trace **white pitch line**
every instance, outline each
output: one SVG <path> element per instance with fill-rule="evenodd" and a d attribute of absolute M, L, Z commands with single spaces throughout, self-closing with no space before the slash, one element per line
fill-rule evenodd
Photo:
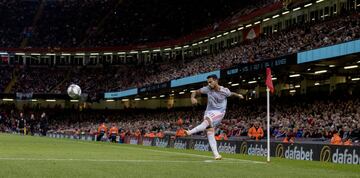
<path fill-rule="evenodd" d="M 230 164 L 240 164 L 245 162 L 233 161 L 222 161 L 210 160 L 200 161 L 180 160 L 125 160 L 127 159 L 120 160 L 122 159 L 117 160 L 97 159 L 74 159 L 68 158 L 70 159 L 49 158 L 11 158 L 7 157 L 9 158 L 0 158 L 0 160 L 13 161 L 71 161 L 90 162 L 125 162 L 144 163 L 211 163 Z"/>
<path fill-rule="evenodd" d="M 210 158 L 214 159 L 213 158 L 212 156 L 201 155 L 189 153 L 183 153 L 167 151 L 161 150 L 157 150 L 142 148 L 135 148 L 137 149 L 150 150 L 156 152 L 166 153 L 170 154 L 183 155 L 193 156 L 206 158 Z M 258 164 L 265 164 L 265 162 L 256 161 L 248 160 L 239 159 L 233 158 L 223 158 L 223 160 L 230 160 L 238 162 L 242 162 Z"/>
<path fill-rule="evenodd" d="M 189 153 L 171 152 L 172 151 L 158 150 L 151 149 L 136 147 L 128 147 L 128 145 L 124 144 L 120 144 L 122 145 L 107 145 L 110 146 L 119 147 L 129 149 L 135 149 L 151 151 L 156 152 L 171 154 L 176 155 L 183 155 L 199 157 L 205 158 L 209 158 L 213 159 L 213 157 L 211 156 L 201 155 Z M 249 160 L 240 159 L 232 158 L 223 158 L 223 160 L 230 160 L 240 162 L 252 163 L 257 164 L 266 164 L 266 162 L 257 161 Z M 90 142 L 78 142 L 81 143 L 96 145 L 97 144 L 93 144 Z"/>

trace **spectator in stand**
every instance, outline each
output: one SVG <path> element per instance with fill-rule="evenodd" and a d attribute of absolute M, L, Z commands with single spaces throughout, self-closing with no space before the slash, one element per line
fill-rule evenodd
<path fill-rule="evenodd" d="M 4 92 L 5 89 L 11 80 L 12 78 L 13 68 L 11 67 L 5 67 L 1 66 L 0 71 L 0 77 L 1 75 L 0 82 L 0 92 Z"/>
<path fill-rule="evenodd" d="M 186 136 L 185 131 L 185 130 L 182 126 L 178 126 L 180 127 L 176 130 L 176 132 L 175 136 L 178 137 L 185 137 Z"/>
<path fill-rule="evenodd" d="M 105 124 L 106 123 L 103 123 L 99 125 L 98 130 L 97 141 L 102 141 L 103 138 L 107 132 L 107 128 Z"/>
<path fill-rule="evenodd" d="M 252 125 L 254 126 L 250 128 L 248 132 L 248 136 L 250 139 L 259 140 L 263 138 L 264 137 L 264 133 L 261 127 L 259 127 L 259 123 L 257 122 L 256 122 Z"/>
<path fill-rule="evenodd" d="M 156 137 L 159 138 L 163 138 L 165 136 L 163 131 L 162 130 L 161 128 L 156 134 Z"/>
<path fill-rule="evenodd" d="M 331 139 L 331 144 L 336 145 L 342 145 L 343 143 L 341 138 L 339 132 L 335 133 L 334 133 L 333 137 Z"/>
<path fill-rule="evenodd" d="M 349 146 L 353 145 L 352 144 L 352 142 L 351 138 L 348 138 L 344 143 L 344 145 Z"/>
<path fill-rule="evenodd" d="M 291 130 L 293 129 L 289 128 L 288 129 L 286 133 L 286 135 L 282 142 L 285 143 L 294 143 L 295 141 L 295 133 Z"/>
<path fill-rule="evenodd" d="M 137 128 L 134 134 L 135 137 L 139 139 L 142 135 L 141 134 L 140 130 L 138 129 Z"/>
<path fill-rule="evenodd" d="M 117 128 L 115 123 L 113 123 L 111 128 L 110 128 L 109 132 L 108 136 L 109 134 L 109 138 L 111 142 L 116 143 L 116 137 L 117 139 L 119 129 Z"/>
<path fill-rule="evenodd" d="M 356 128 L 354 123 L 353 126 L 354 129 L 350 136 L 351 140 L 354 141 L 360 141 L 360 123 L 358 123 Z"/>
<path fill-rule="evenodd" d="M 125 140 L 126 134 L 124 130 L 121 130 L 120 134 L 119 143 L 125 143 Z"/>
<path fill-rule="evenodd" d="M 218 140 L 228 140 L 228 138 L 225 132 L 222 131 L 221 133 L 215 136 L 215 139 Z"/>

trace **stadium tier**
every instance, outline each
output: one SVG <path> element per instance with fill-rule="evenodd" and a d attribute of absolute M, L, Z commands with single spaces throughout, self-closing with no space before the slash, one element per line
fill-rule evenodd
<path fill-rule="evenodd" d="M 100 66 L 87 65 L 76 67 L 58 65 L 51 67 L 35 65 L 31 66 L 23 66 L 9 69 L 3 65 L 4 70 L 11 72 L 15 72 L 17 78 L 15 82 L 12 86 L 11 92 L 30 92 L 38 94 L 54 94 L 65 93 L 66 87 L 72 83 L 79 83 L 86 93 L 94 95 L 112 91 L 119 91 L 134 87 L 141 87 L 168 82 L 173 79 L 177 79 L 201 73 L 204 73 L 220 69 L 227 69 L 238 65 L 250 63 L 251 64 L 291 54 L 295 54 L 300 51 L 308 50 L 358 39 L 360 33 L 358 13 L 337 17 L 333 19 L 322 22 L 299 25 L 285 31 L 265 36 L 260 37 L 252 41 L 245 41 L 235 47 L 223 51 L 217 54 L 206 55 L 192 59 L 175 61 L 171 60 L 166 62 L 143 65 L 124 64 L 120 66 L 109 64 Z M 5 78 L 3 83 L 9 82 L 9 78 Z"/>
<path fill-rule="evenodd" d="M 255 1 L 237 0 L 203 1 L 127 0 L 87 1 L 75 0 L 16 0 L 0 1 L 0 141 L 9 144 L 0 144 L 0 164 L 5 166 L 0 175 L 7 177 L 20 177 L 26 173 L 12 170 L 12 165 L 21 161 L 36 162 L 54 162 L 67 171 L 59 162 L 82 162 L 77 175 L 75 170 L 54 175 L 44 170 L 38 170 L 46 177 L 98 177 L 98 173 L 89 176 L 82 171 L 92 166 L 101 167 L 103 163 L 110 163 L 114 166 L 128 164 L 125 170 L 132 169 L 131 163 L 137 164 L 145 172 L 123 174 L 138 177 L 147 173 L 144 163 L 173 164 L 232 164 L 238 163 L 265 164 L 265 159 L 272 167 L 276 164 L 285 169 L 280 158 L 319 161 L 318 177 L 357 177 L 359 172 L 360 160 L 360 0 L 263 0 Z M 88 152 L 98 152 L 99 146 L 116 153 L 114 157 L 89 157 Z M 307 174 L 300 162 L 293 161 L 286 166 L 300 164 L 299 177 L 314 177 L 315 171 Z M 39 177 L 32 170 L 40 165 L 32 164 L 24 169 L 33 177 Z M 70 147 L 84 149 L 84 154 L 68 153 Z M 29 147 L 29 155 L 14 147 Z M 169 177 L 163 172 L 158 176 L 152 173 L 147 177 Z M 190 171 L 186 177 L 203 177 Z M 249 172 L 244 173 L 253 177 L 266 176 L 262 174 L 256 175 Z M 198 157 L 194 160 L 184 159 L 184 155 Z M 286 175 L 275 174 L 268 177 L 290 177 Z M 162 154 L 178 154 L 171 159 Z M 50 143 L 59 144 L 59 148 L 53 148 Z M 143 150 L 137 156 L 133 149 Z M 197 151 L 212 151 L 211 157 L 207 152 L 202 153 Z M 331 163 L 354 164 L 345 166 Z M 64 146 L 62 155 L 57 152 Z M 80 145 L 90 145 L 86 150 Z M 54 139 L 67 138 L 75 141 Z M 241 174 L 235 170 L 236 177 Z M 180 174 L 173 177 L 184 177 Z M 337 169 L 329 171 L 329 167 Z M 116 152 L 120 148 L 122 153 Z"/>
<path fill-rule="evenodd" d="M 7 27 L 0 30 L 0 46 L 16 48 L 20 47 L 25 48 L 33 48 L 37 47 L 48 48 L 91 47 L 104 47 L 126 45 L 143 44 L 149 42 L 156 42 L 168 40 L 177 39 L 195 32 L 202 33 L 205 31 L 214 31 L 217 24 L 232 16 L 239 16 L 249 14 L 258 9 L 270 5 L 277 0 L 263 0 L 254 2 L 250 2 L 245 0 L 237 1 L 218 1 L 214 2 L 200 1 L 173 1 L 171 4 L 164 0 L 150 2 L 145 0 L 121 1 L 116 0 L 100 1 L 93 0 L 87 1 L 76 0 L 72 1 L 42 1 L 24 0 L 18 1 L 12 0 L 10 1 L 2 1 L 0 5 L 2 20 L 2 26 Z M 179 23 L 172 23 L 175 21 Z"/>
<path fill-rule="evenodd" d="M 161 132 L 171 132 L 175 133 L 179 128 L 189 128 L 202 122 L 203 107 L 193 108 L 180 108 L 173 110 L 164 109 L 139 111 L 139 109 L 115 110 L 102 110 L 86 109 L 80 112 L 75 108 L 71 109 L 45 108 L 27 105 L 21 110 L 16 109 L 12 104 L 3 104 L 1 109 L 3 126 L 2 130 L 7 132 L 16 131 L 19 113 L 24 112 L 27 119 L 34 121 L 28 125 L 33 128 L 35 133 L 40 133 L 41 113 L 46 112 L 51 120 L 47 120 L 48 128 L 51 132 L 60 133 L 93 135 L 97 134 L 97 129 L 100 123 L 106 122 L 109 129 L 112 123 L 116 123 L 121 131 L 130 136 L 134 136 L 136 131 L 140 131 L 142 136 L 152 132 L 156 133 Z M 359 99 L 348 96 L 334 96 L 324 99 L 326 95 L 318 98 L 307 98 L 305 99 L 300 96 L 277 98 L 272 101 L 274 106 L 271 110 L 272 123 L 271 130 L 271 136 L 281 141 L 289 135 L 295 136 L 296 141 L 317 141 L 329 144 L 334 132 L 340 131 L 340 136 L 345 140 L 351 138 L 356 144 L 360 137 L 360 126 L 358 122 L 360 118 L 359 103 Z M 249 130 L 252 126 L 256 125 L 266 131 L 266 105 L 261 99 L 240 103 L 232 102 L 226 114 L 224 121 L 216 130 L 216 136 L 225 133 L 227 139 L 249 139 Z M 175 122 L 180 119 L 183 120 L 183 124 L 180 125 Z M 264 133 L 259 139 L 266 137 Z M 31 114 L 37 117 L 31 118 Z M 200 135 L 204 136 L 204 133 L 199 133 Z"/>

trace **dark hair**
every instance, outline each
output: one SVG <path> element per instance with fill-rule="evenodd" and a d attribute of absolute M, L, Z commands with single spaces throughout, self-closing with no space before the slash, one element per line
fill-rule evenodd
<path fill-rule="evenodd" d="M 218 79 L 217 75 L 213 74 L 211 76 L 210 74 L 207 78 L 207 79 L 211 78 L 215 80 L 219 80 Z"/>

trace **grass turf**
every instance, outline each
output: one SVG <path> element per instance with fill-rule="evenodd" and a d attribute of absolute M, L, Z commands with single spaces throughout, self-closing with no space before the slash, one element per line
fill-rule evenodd
<path fill-rule="evenodd" d="M 224 159 L 220 161 L 213 161 L 210 152 L 202 152 L 191 150 L 178 150 L 170 148 L 160 148 L 135 145 L 100 143 L 63 139 L 56 139 L 41 137 L 35 137 L 4 134 L 0 134 L 0 177 L 109 177 L 214 177 L 218 178 L 223 177 L 272 177 L 276 178 L 285 177 L 298 178 L 311 177 L 338 177 L 360 177 L 360 166 L 306 161 L 289 160 L 278 158 L 272 158 L 272 163 L 265 163 L 265 158 L 260 157 L 236 154 L 237 155 L 223 154 Z"/>

